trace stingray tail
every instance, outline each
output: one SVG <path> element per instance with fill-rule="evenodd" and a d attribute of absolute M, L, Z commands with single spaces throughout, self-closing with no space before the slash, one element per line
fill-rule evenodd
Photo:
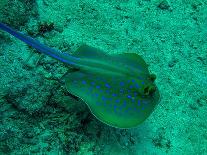
<path fill-rule="evenodd" d="M 61 51 L 51 48 L 30 37 L 20 32 L 16 31 L 8 26 L 2 23 L 0 23 L 0 29 L 9 33 L 20 40 L 31 46 L 36 49 L 40 52 L 50 56 L 54 58 L 70 65 L 76 66 L 76 62 L 78 58 L 72 56 L 66 53 L 62 53 Z"/>

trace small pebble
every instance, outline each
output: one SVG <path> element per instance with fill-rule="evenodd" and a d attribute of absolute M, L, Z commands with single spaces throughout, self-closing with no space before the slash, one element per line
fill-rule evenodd
<path fill-rule="evenodd" d="M 162 9 L 163 10 L 167 10 L 171 7 L 170 6 L 167 0 L 164 0 L 160 2 L 158 6 L 158 8 Z"/>

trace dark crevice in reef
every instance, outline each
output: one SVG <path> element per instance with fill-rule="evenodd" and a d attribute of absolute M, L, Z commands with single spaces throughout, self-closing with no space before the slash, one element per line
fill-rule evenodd
<path fill-rule="evenodd" d="M 152 143 L 155 147 L 160 148 L 162 148 L 166 150 L 167 153 L 170 149 L 171 149 L 172 145 L 170 140 L 166 138 L 165 134 L 165 130 L 164 128 L 160 128 L 159 130 L 158 128 L 157 135 L 152 138 Z"/>
<path fill-rule="evenodd" d="M 43 34 L 51 31 L 54 30 L 54 23 L 49 23 L 45 22 L 43 23 L 39 23 L 38 26 L 38 33 L 39 35 L 43 35 Z"/>

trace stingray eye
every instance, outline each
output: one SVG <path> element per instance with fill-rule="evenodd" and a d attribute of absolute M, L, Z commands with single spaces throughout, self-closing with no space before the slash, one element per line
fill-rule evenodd
<path fill-rule="evenodd" d="M 149 85 L 145 87 L 144 90 L 144 95 L 151 95 L 156 91 L 156 87 L 153 85 Z"/>
<path fill-rule="evenodd" d="M 154 74 L 150 74 L 149 76 L 149 80 L 153 82 L 155 81 L 156 77 L 156 75 Z"/>

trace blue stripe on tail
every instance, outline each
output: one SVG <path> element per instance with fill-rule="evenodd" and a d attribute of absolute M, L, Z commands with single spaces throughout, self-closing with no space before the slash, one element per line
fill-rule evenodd
<path fill-rule="evenodd" d="M 0 29 L 1 29 L 9 33 L 20 40 L 31 46 L 36 49 L 40 52 L 50 56 L 61 61 L 62 62 L 66 63 L 70 65 L 75 65 L 74 61 L 78 59 L 77 58 L 69 55 L 70 54 L 62 53 L 61 51 L 48 47 L 47 46 L 32 38 L 23 34 L 23 33 L 18 32 L 9 27 L 2 23 L 0 23 Z"/>

